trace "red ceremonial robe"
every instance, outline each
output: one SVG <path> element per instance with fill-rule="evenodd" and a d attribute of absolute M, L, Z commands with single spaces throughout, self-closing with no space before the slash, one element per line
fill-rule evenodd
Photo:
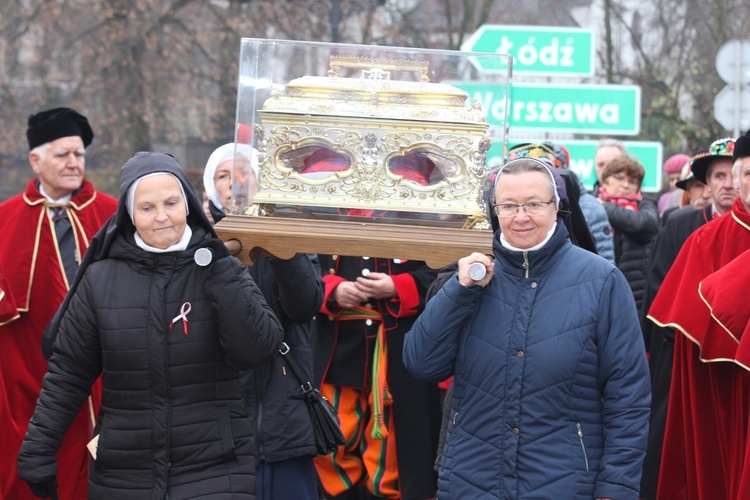
<path fill-rule="evenodd" d="M 12 295 L 9 291 L 9 287 L 2 268 L 2 262 L 0 262 L 0 327 L 19 317 L 19 313 Z"/>
<path fill-rule="evenodd" d="M 748 305 L 746 292 L 747 286 L 750 281 L 750 250 L 747 250 L 718 271 L 710 275 L 699 284 L 699 291 L 701 298 L 709 309 L 711 316 L 706 335 L 706 344 L 712 348 L 710 354 L 712 359 L 726 359 L 733 362 L 750 372 L 750 309 Z M 707 341 L 714 338 L 711 344 Z"/>
<path fill-rule="evenodd" d="M 0 261 L 6 282 L 5 295 L 0 302 L 2 309 L 12 303 L 15 309 L 4 322 L 0 321 L 0 441 L 0 500 L 36 499 L 26 484 L 17 477 L 16 458 L 29 421 L 33 414 L 47 365 L 41 350 L 41 336 L 66 294 L 68 286 L 46 200 L 36 187 L 38 181 L 34 179 L 29 182 L 25 191 L 0 204 Z M 59 499 L 86 499 L 89 457 L 86 445 L 92 434 L 92 412 L 98 409 L 98 391 L 92 391 L 94 402 L 85 406 L 69 430 L 58 454 Z M 90 181 L 84 180 L 81 189 L 67 204 L 69 218 L 75 235 L 79 260 L 85 251 L 91 238 L 116 210 L 117 200 L 94 189 Z"/>
<path fill-rule="evenodd" d="M 750 498 L 750 490 L 741 490 L 746 482 L 744 460 L 747 431 L 749 372 L 736 364 L 737 342 L 714 325 L 715 321 L 700 294 L 700 282 L 750 248 L 750 217 L 741 200 L 737 199 L 730 212 L 696 230 L 685 243 L 656 296 L 649 311 L 649 318 L 659 325 L 676 329 L 673 372 L 658 490 L 658 499 L 727 499 Z"/>

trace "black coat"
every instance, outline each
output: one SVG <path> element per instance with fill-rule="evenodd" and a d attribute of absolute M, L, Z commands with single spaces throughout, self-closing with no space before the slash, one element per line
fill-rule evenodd
<path fill-rule="evenodd" d="M 242 372 L 241 379 L 248 412 L 254 423 L 258 457 L 269 463 L 306 456 L 311 457 L 317 455 L 309 412 L 306 402 L 301 398 L 300 383 L 294 376 L 282 356 L 277 356 L 272 362 L 252 370 Z M 284 341 L 291 348 L 289 353 L 307 373 L 312 383 L 312 358 L 310 334 L 310 323 L 323 302 L 324 287 L 320 277 L 317 255 L 298 254 L 288 261 L 272 257 L 262 257 L 255 260 L 249 271 L 282 325 L 284 332 Z"/>
<path fill-rule="evenodd" d="M 653 199 L 645 197 L 638 204 L 638 210 L 636 211 L 608 202 L 603 203 L 604 207 L 614 231 L 615 257 L 617 266 L 625 276 L 631 288 L 636 302 L 636 306 L 640 309 L 646 288 L 646 276 L 651 243 L 657 235 L 660 227 L 657 204 Z"/>
<path fill-rule="evenodd" d="M 652 397 L 648 444 L 642 476 L 640 497 L 646 500 L 655 499 L 657 491 L 672 373 L 674 350 L 674 329 L 659 327 L 647 317 L 648 311 L 666 275 L 670 269 L 684 243 L 692 233 L 712 219 L 712 207 L 708 206 L 702 210 L 695 210 L 691 207 L 683 207 L 672 212 L 668 220 L 652 245 L 649 269 L 644 300 L 639 313 L 645 343 L 650 356 L 649 360 L 652 386 Z"/>
<path fill-rule="evenodd" d="M 253 498 L 255 468 L 252 429 L 241 393 L 238 370 L 253 368 L 272 359 L 282 338 L 281 326 L 243 265 L 233 257 L 218 258 L 208 267 L 199 267 L 193 260 L 193 253 L 215 235 L 186 176 L 170 156 L 138 155 L 124 166 L 119 210 L 93 241 L 74 283 L 55 321 L 59 326 L 39 400 L 18 457 L 19 475 L 28 482 L 42 482 L 56 475 L 55 453 L 66 431 L 86 399 L 93 381 L 101 374 L 103 385 L 102 403 L 95 432 L 99 437 L 97 456 L 90 471 L 89 498 L 116 499 L 177 499 L 203 495 L 213 498 Z M 143 174 L 164 171 L 174 174 L 182 183 L 190 211 L 188 222 L 194 233 L 186 250 L 166 253 L 148 253 L 136 245 L 124 201 L 129 185 Z M 187 323 L 177 318 L 183 311 L 187 316 Z"/>

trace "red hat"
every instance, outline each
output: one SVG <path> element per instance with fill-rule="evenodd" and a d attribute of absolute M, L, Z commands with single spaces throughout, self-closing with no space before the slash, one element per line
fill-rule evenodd
<path fill-rule="evenodd" d="M 665 174 L 681 173 L 683 166 L 690 161 L 690 157 L 685 154 L 676 154 L 667 159 L 663 166 Z"/>
<path fill-rule="evenodd" d="M 249 125 L 242 123 L 237 124 L 236 139 L 235 143 L 246 144 L 251 144 L 252 138 L 252 131 Z"/>

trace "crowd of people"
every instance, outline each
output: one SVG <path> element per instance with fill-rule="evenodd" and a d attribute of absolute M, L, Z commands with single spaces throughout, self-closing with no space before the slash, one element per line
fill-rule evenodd
<path fill-rule="evenodd" d="M 568 150 L 553 142 L 519 144 L 510 150 L 504 164 L 490 172 L 486 200 L 494 232 L 492 255 L 473 253 L 438 271 L 419 261 L 360 256 L 297 254 L 287 260 L 265 255 L 248 267 L 232 256 L 214 229 L 241 193 L 249 204 L 258 189 L 258 153 L 250 144 L 228 143 L 216 149 L 205 162 L 202 199 L 176 158 L 164 153 L 138 152 L 122 166 L 119 200 L 97 190 L 85 177 L 86 150 L 95 135 L 86 117 L 71 108 L 54 108 L 28 117 L 29 163 L 34 173 L 24 192 L 0 204 L 0 496 L 0 500 L 53 499 L 375 499 L 575 498 L 590 499 L 750 499 L 750 395 L 750 356 L 743 340 L 750 316 L 741 294 L 750 261 L 750 134 L 717 140 L 695 154 L 675 154 L 664 161 L 665 190 L 657 197 L 642 192 L 645 169 L 618 139 L 601 140 L 594 159 L 597 180 L 591 192 L 571 169 Z M 304 390 L 317 388 L 335 409 L 345 442 L 333 452 L 320 455 Z"/>

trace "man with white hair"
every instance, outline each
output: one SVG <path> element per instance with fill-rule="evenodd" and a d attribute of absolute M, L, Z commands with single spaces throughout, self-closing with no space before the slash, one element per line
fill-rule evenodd
<path fill-rule="evenodd" d="M 47 367 L 40 345 L 43 331 L 63 300 L 92 237 L 116 210 L 117 200 L 96 190 L 84 177 L 86 148 L 95 136 L 86 117 L 69 108 L 54 108 L 29 116 L 28 123 L 29 162 L 36 175 L 27 185 L 25 191 L 0 204 L 0 265 L 8 286 L 0 295 L 0 310 L 14 309 L 0 324 L 0 401 L 8 403 L 0 407 L 0 498 L 27 499 L 36 498 L 26 484 L 17 478 L 16 457 L 33 411 Z M 89 457 L 85 444 L 91 439 L 98 393 L 94 390 L 94 399 L 82 410 L 65 440 L 59 454 L 60 498 L 86 498 Z"/>

